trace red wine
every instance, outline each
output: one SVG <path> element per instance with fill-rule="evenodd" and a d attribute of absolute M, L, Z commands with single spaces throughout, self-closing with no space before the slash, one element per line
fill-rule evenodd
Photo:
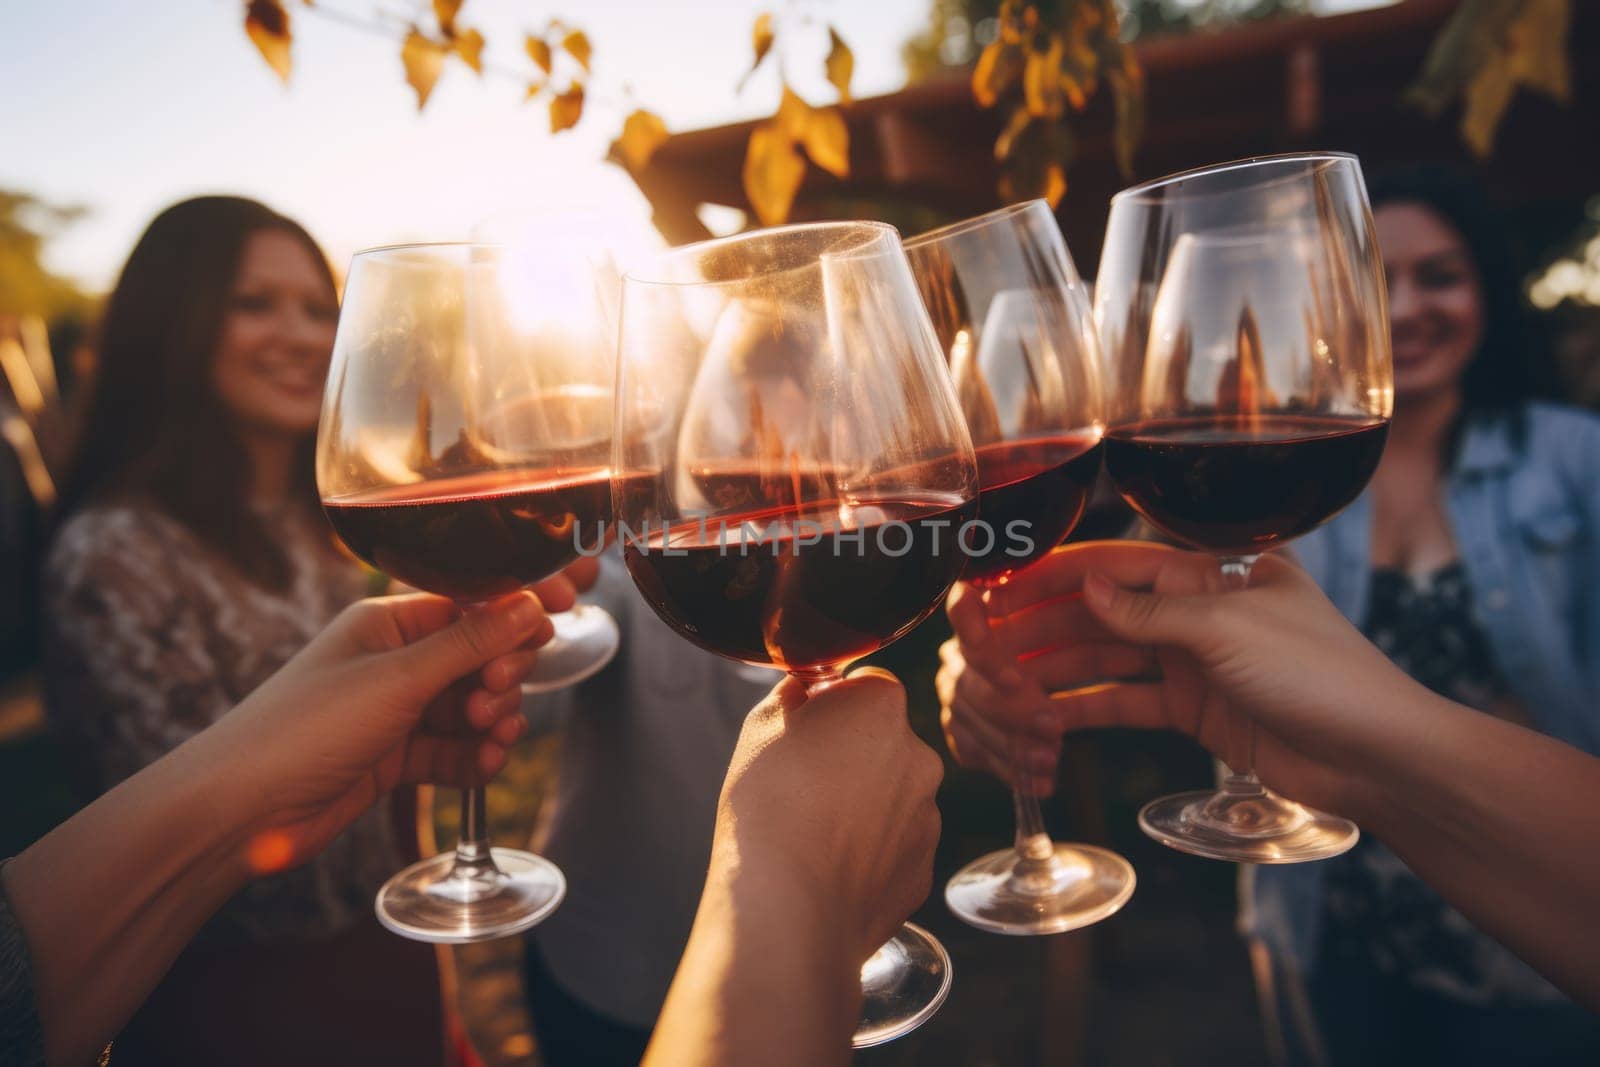
<path fill-rule="evenodd" d="M 844 504 L 828 502 L 731 514 L 647 532 L 626 531 L 622 536 L 624 560 L 641 592 L 664 621 L 693 643 L 733 659 L 799 671 L 845 664 L 894 641 L 927 616 L 959 577 L 966 561 L 958 542 L 959 528 L 977 514 L 975 500 L 944 499 L 874 499 Z"/>
<path fill-rule="evenodd" d="M 1350 503 L 1366 485 L 1382 454 L 1388 427 L 1387 420 L 1301 415 L 1204 415 L 1187 418 L 1153 420 L 1112 429 L 1105 437 L 1106 468 L 1129 504 L 1161 531 L 1186 544 L 1222 554 L 1260 553 L 1312 529 Z"/>
<path fill-rule="evenodd" d="M 993 443 L 976 450 L 980 485 L 979 517 L 983 525 L 963 540 L 969 557 L 965 578 L 979 584 L 999 584 L 1015 571 L 1050 551 L 1070 533 L 1082 516 L 1101 467 L 1099 436 L 1091 432 L 1056 437 Z"/>
<path fill-rule="evenodd" d="M 463 601 L 478 601 L 509 593 L 554 574 L 578 557 L 580 544 L 587 550 L 601 541 L 601 529 L 610 519 L 610 478 L 605 468 L 576 471 L 544 472 L 494 472 L 367 491 L 324 501 L 324 509 L 337 534 L 353 552 L 379 570 L 417 588 Z"/>

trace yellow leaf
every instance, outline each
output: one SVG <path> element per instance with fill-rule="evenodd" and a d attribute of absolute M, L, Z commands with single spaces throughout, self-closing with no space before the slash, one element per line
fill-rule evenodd
<path fill-rule="evenodd" d="M 1013 110 L 1008 122 L 995 142 L 994 153 L 997 162 L 1004 162 L 1010 157 L 1018 139 L 1034 119 L 1027 106 L 1017 106 Z"/>
<path fill-rule="evenodd" d="M 1497 129 L 1515 91 L 1516 84 L 1510 59 L 1498 53 L 1489 59 L 1477 72 L 1465 89 L 1460 124 L 1461 135 L 1480 158 L 1486 157 L 1491 153 Z"/>
<path fill-rule="evenodd" d="M 1509 38 L 1513 74 L 1520 82 L 1563 103 L 1571 103 L 1571 69 L 1566 46 L 1571 22 L 1571 0 L 1527 0 L 1521 15 L 1510 27 Z"/>
<path fill-rule="evenodd" d="M 525 48 L 528 54 L 535 64 L 547 75 L 551 72 L 553 59 L 551 48 L 547 42 L 540 38 L 529 34 L 525 40 Z"/>
<path fill-rule="evenodd" d="M 247 7 L 245 26 L 247 34 L 269 66 L 274 70 L 283 82 L 288 83 L 291 71 L 291 29 L 288 15 L 278 0 L 251 0 Z"/>
<path fill-rule="evenodd" d="M 844 178 L 849 174 L 848 148 L 849 144 L 848 130 L 842 114 L 837 108 L 814 108 L 796 94 L 786 84 L 774 123 L 791 141 L 800 143 L 813 163 L 837 177 Z"/>
<path fill-rule="evenodd" d="M 1030 14 L 1033 21 L 1037 21 L 1037 12 L 1030 7 L 1025 7 L 1021 0 L 1003 0 L 998 12 L 999 34 L 997 40 L 1013 45 L 1022 43 L 1030 26 Z"/>
<path fill-rule="evenodd" d="M 741 91 L 748 80 L 756 71 L 773 46 L 775 38 L 771 13 L 763 13 L 757 16 L 752 29 L 752 37 L 753 59 L 751 65 L 740 79 L 735 91 Z"/>
<path fill-rule="evenodd" d="M 743 185 L 747 197 L 763 225 L 776 225 L 785 222 L 805 174 L 806 164 L 786 131 L 774 120 L 755 126 L 748 143 L 742 174 Z"/>
<path fill-rule="evenodd" d="M 446 50 L 413 27 L 404 41 L 401 54 L 407 81 L 417 93 L 419 111 L 424 107 L 442 71 Z"/>
<path fill-rule="evenodd" d="M 1021 51 L 1019 47 L 996 40 L 984 48 L 973 72 L 972 88 L 975 99 L 983 108 L 993 107 L 999 98 L 1016 80 L 1022 69 Z"/>
<path fill-rule="evenodd" d="M 549 107 L 551 133 L 557 133 L 575 126 L 581 118 L 584 104 L 584 90 L 581 84 L 573 83 L 565 92 L 552 97 Z"/>
<path fill-rule="evenodd" d="M 538 96 L 546 87 L 547 82 L 542 81 L 528 83 L 526 100 L 531 100 Z"/>
<path fill-rule="evenodd" d="M 617 145 L 630 170 L 637 171 L 646 166 L 655 152 L 669 137 L 664 121 L 660 117 L 645 109 L 637 109 L 626 118 Z"/>
<path fill-rule="evenodd" d="M 448 37 L 455 34 L 455 20 L 465 0 L 433 0 L 433 7 L 441 32 Z"/>
<path fill-rule="evenodd" d="M 475 29 L 467 29 L 456 34 L 452 42 L 455 53 L 476 73 L 482 75 L 481 55 L 485 42 L 481 33 Z"/>
<path fill-rule="evenodd" d="M 1052 209 L 1056 208 L 1063 196 L 1067 188 L 1067 184 L 1064 170 L 1059 163 L 1051 163 L 1046 166 L 1043 195 Z"/>
<path fill-rule="evenodd" d="M 586 34 L 580 30 L 571 30 L 563 39 L 561 43 L 562 48 L 580 64 L 586 72 L 590 69 L 591 46 Z"/>
<path fill-rule="evenodd" d="M 853 74 L 854 64 L 853 52 L 831 25 L 829 29 L 830 49 L 825 61 L 826 78 L 838 91 L 842 101 L 848 103 L 851 99 L 850 86 Z"/>
<path fill-rule="evenodd" d="M 1029 111 L 1036 116 L 1049 119 L 1059 118 L 1065 112 L 1065 99 L 1059 68 L 1065 49 L 1058 35 L 1050 34 L 1050 47 L 1044 53 L 1030 49 L 1027 54 L 1023 77 L 1024 98 Z"/>

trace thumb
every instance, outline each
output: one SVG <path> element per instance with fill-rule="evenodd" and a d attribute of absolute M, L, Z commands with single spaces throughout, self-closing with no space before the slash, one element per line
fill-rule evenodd
<path fill-rule="evenodd" d="M 475 671 L 491 660 L 529 642 L 543 644 L 553 633 L 553 628 L 538 598 L 529 591 L 521 591 L 470 610 L 457 620 L 422 639 L 391 654 L 399 659 L 411 685 L 426 689 L 430 696 L 458 679 Z"/>
<path fill-rule="evenodd" d="M 1200 635 L 1202 624 L 1196 604 L 1188 597 L 1134 591 L 1119 586 L 1103 574 L 1094 571 L 1084 578 L 1084 599 L 1094 616 L 1117 637 L 1141 643 L 1189 645 Z"/>

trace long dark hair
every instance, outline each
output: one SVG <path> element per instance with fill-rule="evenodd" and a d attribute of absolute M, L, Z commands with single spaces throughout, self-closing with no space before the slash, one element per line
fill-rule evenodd
<path fill-rule="evenodd" d="M 1463 168 L 1440 164 L 1424 164 L 1381 172 L 1368 182 L 1369 196 L 1374 210 L 1386 204 L 1415 203 L 1435 213 L 1459 234 L 1480 278 L 1484 308 L 1484 333 L 1480 344 L 1464 371 L 1462 423 L 1505 420 L 1519 444 L 1524 434 L 1524 412 L 1530 399 L 1558 396 L 1547 354 L 1522 298 L 1523 261 L 1507 227 L 1503 213 L 1494 206 L 1477 177 Z"/>
<path fill-rule="evenodd" d="M 133 497 L 160 507 L 257 583 L 278 591 L 288 586 L 289 563 L 248 506 L 249 466 L 245 449 L 213 386 L 212 365 L 245 246 L 252 235 L 264 231 L 286 232 L 302 242 L 326 276 L 331 296 L 335 278 L 316 243 L 299 224 L 250 199 L 209 195 L 181 202 L 158 214 L 135 246 L 107 303 L 98 331 L 98 364 L 74 461 L 63 490 L 61 516 L 100 499 Z M 290 495 L 316 507 L 313 436 L 308 438 L 297 451 Z"/>

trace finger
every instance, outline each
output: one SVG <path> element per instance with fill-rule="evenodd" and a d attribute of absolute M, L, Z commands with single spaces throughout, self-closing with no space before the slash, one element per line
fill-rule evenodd
<path fill-rule="evenodd" d="M 1058 648 L 1045 649 L 1023 658 L 1020 663 L 1022 672 L 1046 692 L 1079 688 L 1100 682 L 1147 677 L 1157 670 L 1154 654 L 1147 646 L 1107 642 L 1085 642 Z"/>
<path fill-rule="evenodd" d="M 574 606 L 577 600 L 577 588 L 567 576 L 565 571 L 533 585 L 533 591 L 549 613 L 568 611 Z"/>
<path fill-rule="evenodd" d="M 1175 549 L 1149 542 L 1117 541 L 1099 541 L 1060 546 L 1005 585 L 997 589 L 994 610 L 999 614 L 1010 614 L 1032 605 L 1080 593 L 1085 575 L 1092 570 L 1104 572 L 1121 585 L 1139 587 L 1150 586 L 1173 557 L 1186 555 Z"/>
<path fill-rule="evenodd" d="M 985 593 L 976 586 L 966 583 L 958 583 L 947 597 L 946 611 L 968 667 L 986 675 L 1000 686 L 1020 685 L 1021 677 L 1016 670 L 1013 656 L 992 631 L 989 610 L 985 603 Z"/>
<path fill-rule="evenodd" d="M 1125 643 L 1096 617 L 1079 594 L 1075 593 L 1047 601 L 1036 602 L 995 621 L 994 626 L 999 641 L 1014 650 L 1018 659 L 1024 660 L 1043 651 L 1078 644 L 1114 641 Z"/>
<path fill-rule="evenodd" d="M 521 714 L 522 694 L 519 687 L 494 693 L 480 688 L 470 693 L 465 700 L 464 714 L 465 724 L 471 730 L 482 733 L 492 730 L 504 719 L 511 717 L 523 719 Z"/>
<path fill-rule="evenodd" d="M 1084 603 L 1097 619 L 1116 636 L 1126 640 L 1150 644 L 1171 644 L 1191 650 L 1215 634 L 1217 619 L 1213 606 L 1218 602 L 1218 594 L 1203 594 L 1191 596 L 1137 591 L 1123 587 L 1102 573 L 1092 572 L 1085 577 Z"/>
<path fill-rule="evenodd" d="M 409 683 L 421 691 L 438 691 L 453 681 L 475 671 L 492 659 L 511 652 L 526 641 L 553 636 L 553 628 L 538 598 L 526 592 L 519 592 L 472 609 L 460 619 L 408 646 L 388 654 L 406 675 Z"/>
<path fill-rule="evenodd" d="M 496 692 L 520 688 L 521 683 L 532 671 L 538 660 L 538 651 L 520 649 L 497 658 L 486 665 L 480 675 L 481 681 L 484 687 Z"/>
<path fill-rule="evenodd" d="M 503 712 L 490 730 L 490 735 L 493 740 L 508 748 L 514 745 L 528 730 L 528 720 L 520 714 Z"/>
<path fill-rule="evenodd" d="M 569 565 L 563 573 L 579 594 L 594 587 L 600 572 L 600 562 L 598 556 L 583 556 Z"/>

